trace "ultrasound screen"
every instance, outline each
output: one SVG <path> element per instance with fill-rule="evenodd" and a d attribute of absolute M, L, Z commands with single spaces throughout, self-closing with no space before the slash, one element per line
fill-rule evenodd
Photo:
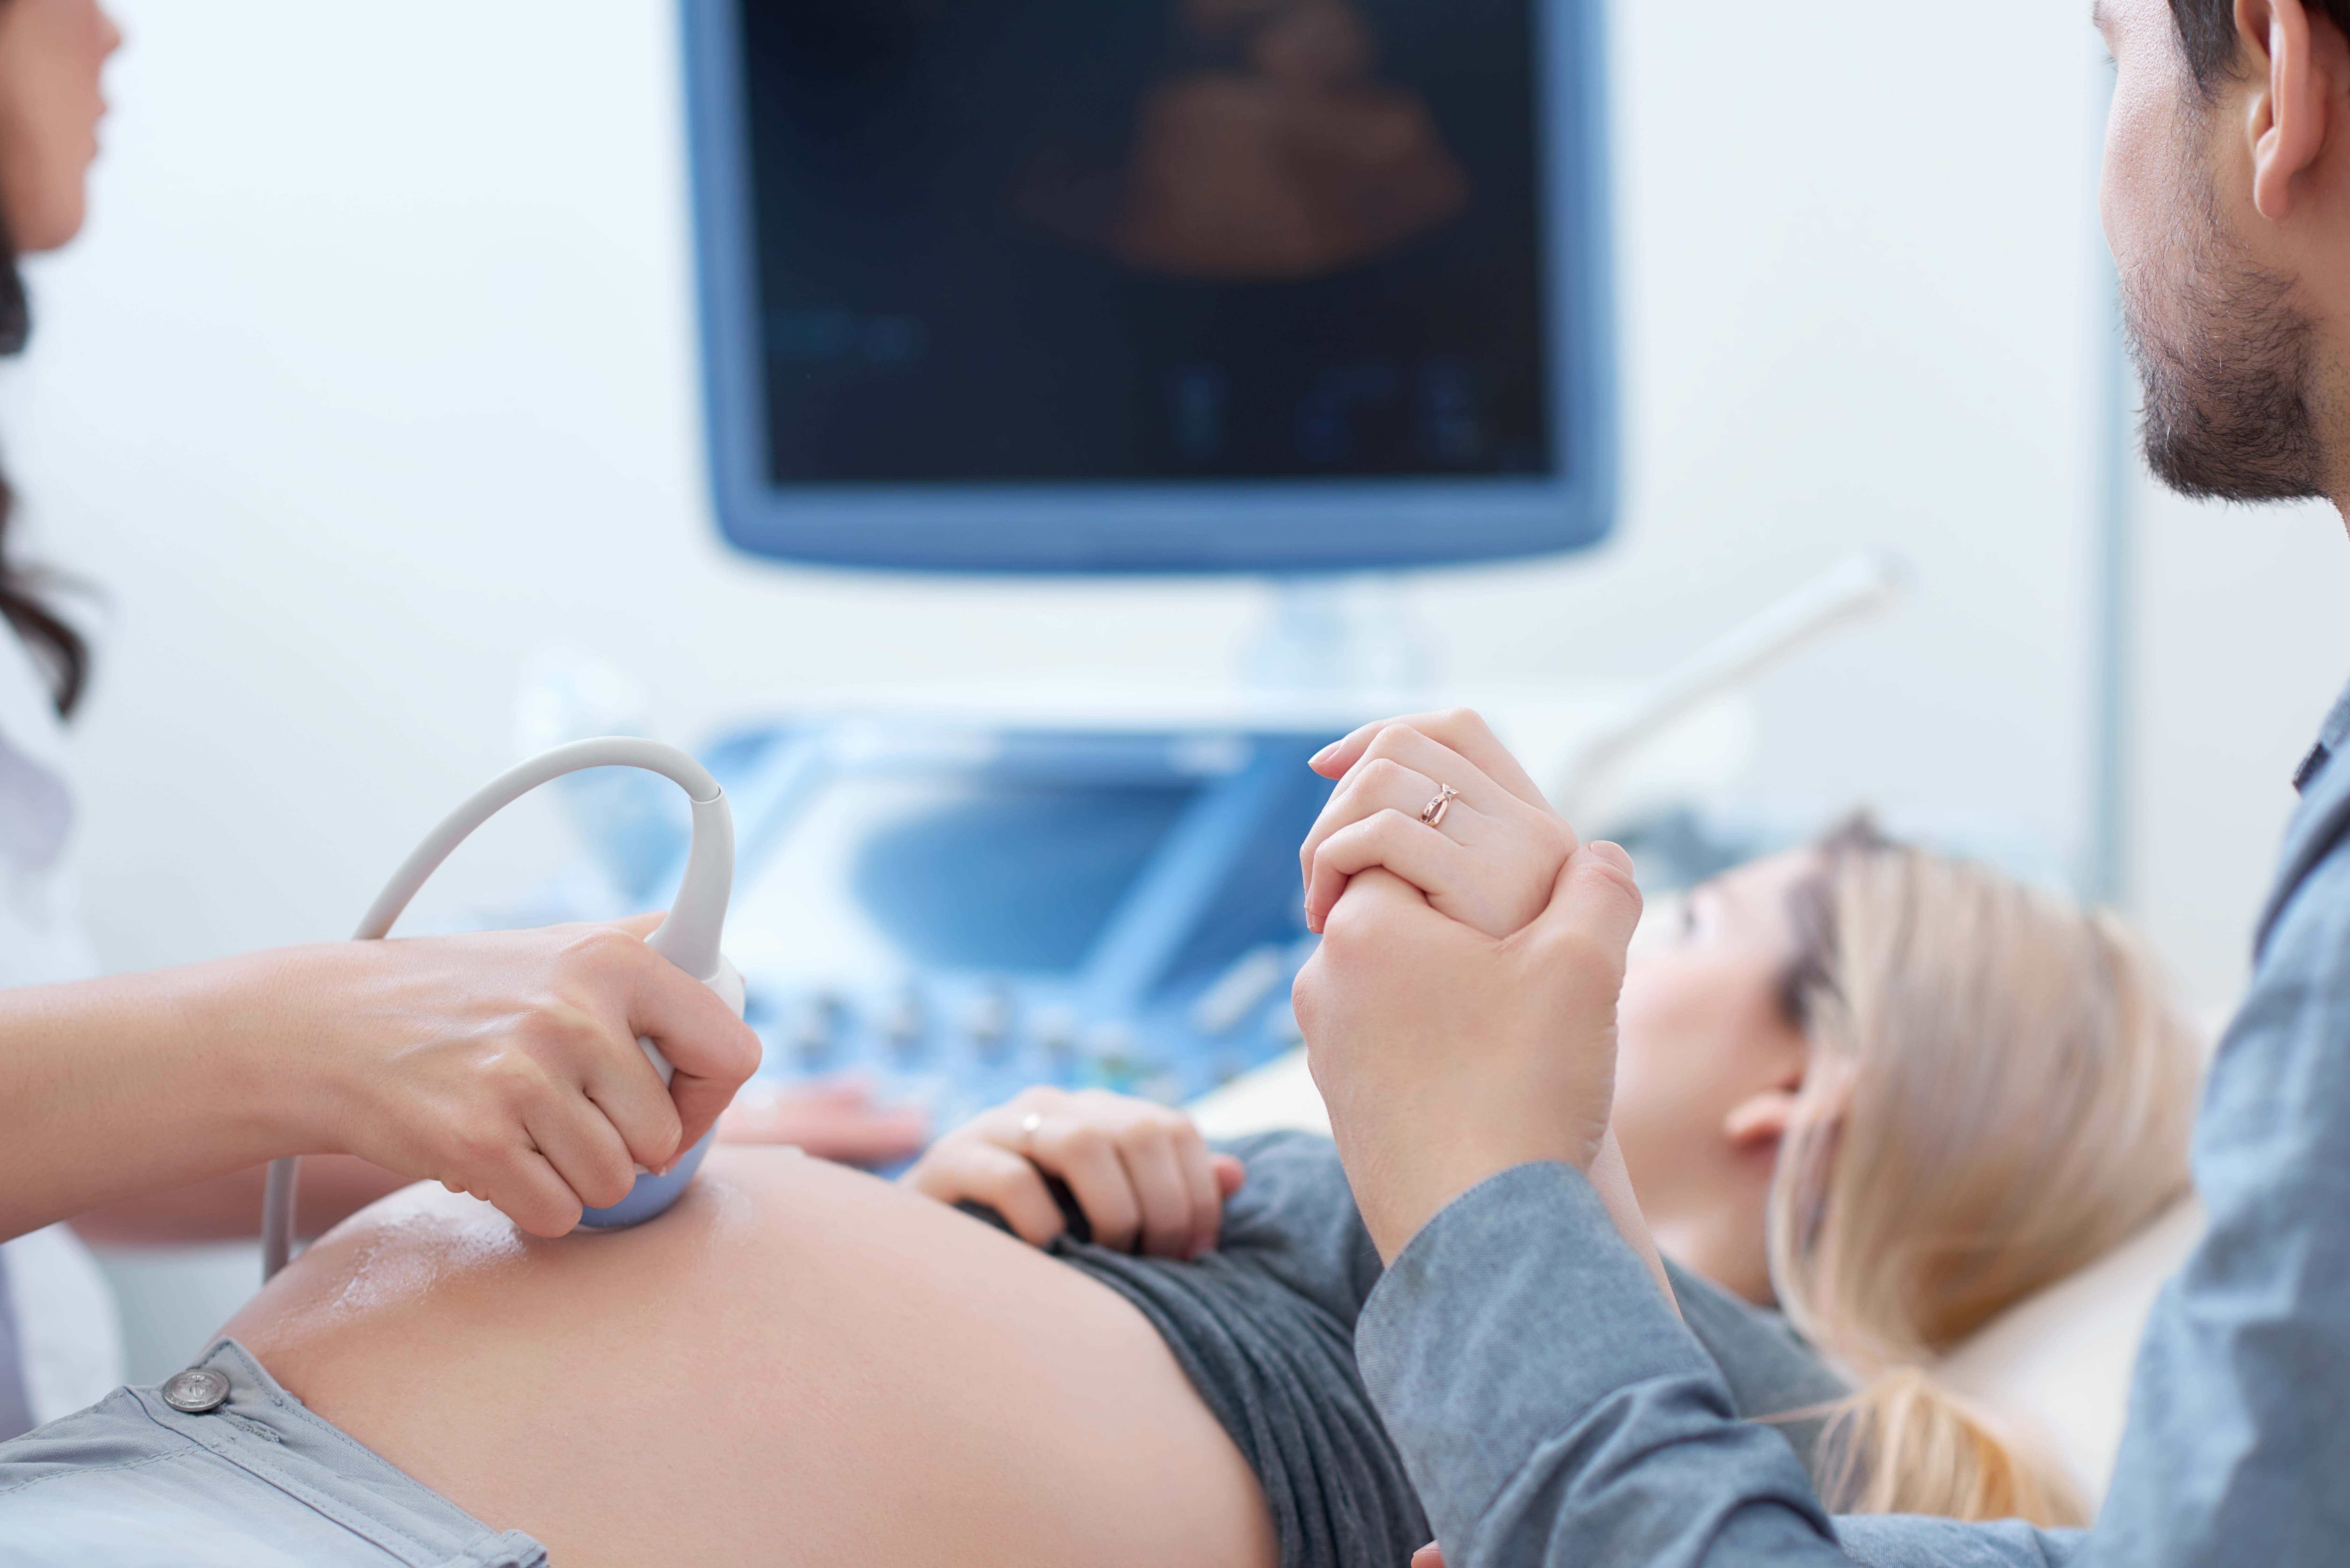
<path fill-rule="evenodd" d="M 777 485 L 1556 474 L 1547 365 L 1534 0 L 743 0 L 742 38 L 764 346 L 768 475 Z"/>

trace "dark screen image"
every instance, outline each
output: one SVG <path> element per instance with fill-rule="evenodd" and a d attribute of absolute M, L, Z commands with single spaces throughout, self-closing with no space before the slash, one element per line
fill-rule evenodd
<path fill-rule="evenodd" d="M 777 484 L 1550 474 L 1555 470 L 1547 394 L 1534 0 L 743 0 L 743 36 L 772 477 Z"/>

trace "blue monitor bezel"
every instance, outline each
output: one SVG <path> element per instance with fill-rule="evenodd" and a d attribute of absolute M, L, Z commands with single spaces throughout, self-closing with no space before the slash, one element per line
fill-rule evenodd
<path fill-rule="evenodd" d="M 1547 193 L 1544 237 L 1555 267 L 1548 357 L 1557 472 L 1548 476 L 1035 483 L 772 485 L 765 473 L 764 397 L 736 25 L 740 0 L 683 0 L 683 44 L 710 485 L 719 527 L 732 545 L 752 555 L 809 563 L 902 569 L 1028 573 L 1314 572 L 1488 560 L 1583 549 L 1603 541 L 1616 520 L 1616 435 L 1604 46 L 1597 0 L 1538 0 Z"/>

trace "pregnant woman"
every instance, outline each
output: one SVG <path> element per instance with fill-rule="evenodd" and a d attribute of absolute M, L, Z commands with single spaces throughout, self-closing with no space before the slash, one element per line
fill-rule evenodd
<path fill-rule="evenodd" d="M 420 1187 L 377 1205 L 324 1239 L 239 1315 L 200 1368 L 0 1447 L 0 1561 L 630 1564 L 739 1563 L 1400 1564 L 1428 1536 L 1412 1489 L 1354 1373 L 1351 1328 L 1381 1269 L 1326 1140 L 1284 1133 L 1211 1149 L 1174 1113 L 1114 1098 L 1035 1091 L 945 1140 L 899 1185 L 775 1150 L 719 1150 L 688 1199 L 660 1222 L 619 1234 L 544 1241 L 475 1202 Z M 2064 1518 L 2070 1504 L 2049 1473 L 1930 1385 L 1929 1360 L 1993 1314 L 2126 1237 L 2181 1191 L 2194 1056 L 2131 946 L 2105 917 L 1856 828 L 1700 888 L 1672 930 L 1631 961 L 1620 1004 L 1617 1134 L 1690 1327 L 1722 1367 L 1740 1414 L 1760 1417 L 1839 1402 L 1835 1423 L 1783 1428 L 1844 1507 Z M 1316 761 L 1343 780 L 1306 849 L 1309 919 L 1324 919 L 1347 877 L 1382 865 L 1457 919 L 1507 931 L 1537 909 L 1575 841 L 1479 724 L 1451 716 L 1384 728 Z M 1440 780 L 1457 794 L 1434 827 L 1417 820 Z M 1009 1232 L 932 1199 L 984 1204 Z M 1619 1194 L 1620 1222 L 1638 1245 L 1640 1218 Z"/>

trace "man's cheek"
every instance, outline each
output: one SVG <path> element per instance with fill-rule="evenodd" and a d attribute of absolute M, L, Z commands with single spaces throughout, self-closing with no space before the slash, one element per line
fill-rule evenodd
<path fill-rule="evenodd" d="M 2132 67 L 2119 74 L 2109 110 L 2100 182 L 2100 217 L 2110 251 L 2125 273 L 2147 260 L 2162 245 L 2164 214 L 2172 211 L 2169 172 L 2177 150 L 2176 101 L 2160 97 L 2167 90 L 2175 94 L 2178 85 L 2146 80 L 2146 72 Z"/>

